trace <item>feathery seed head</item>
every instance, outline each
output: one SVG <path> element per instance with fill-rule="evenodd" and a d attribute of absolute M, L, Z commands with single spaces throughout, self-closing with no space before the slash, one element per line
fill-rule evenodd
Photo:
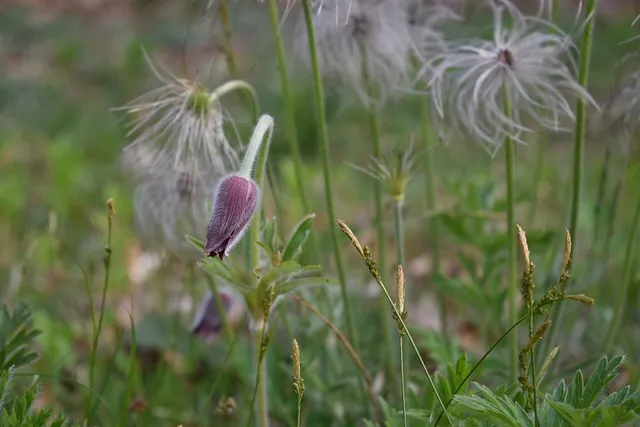
<path fill-rule="evenodd" d="M 414 46 L 408 23 L 407 9 L 401 0 L 326 0 L 314 16 L 313 23 L 315 31 L 319 63 L 322 73 L 327 77 L 352 88 L 363 104 L 369 107 L 376 107 L 389 96 L 391 90 L 405 82 L 410 68 L 410 54 Z M 301 57 L 308 61 L 308 42 L 302 21 L 298 27 L 301 34 L 297 39 L 296 49 Z"/>
<path fill-rule="evenodd" d="M 219 98 L 199 83 L 177 78 L 168 72 L 164 76 L 148 61 L 152 71 L 163 85 L 145 94 L 120 109 L 134 117 L 130 123 L 129 135 L 135 138 L 125 149 L 125 155 L 139 153 L 142 146 L 149 156 L 146 162 L 152 171 L 161 171 L 167 168 L 176 168 L 184 164 L 192 165 L 200 169 L 212 169 L 222 175 L 238 165 L 238 156 L 236 150 L 227 139 L 223 126 L 226 116 Z"/>
<path fill-rule="evenodd" d="M 577 96 L 595 105 L 593 97 L 575 81 L 576 67 L 575 62 L 570 54 L 575 47 L 569 36 L 553 24 L 537 16 L 525 16 L 507 0 L 492 0 L 491 4 L 494 12 L 493 38 L 489 40 L 478 40 L 452 43 L 449 48 L 426 62 L 424 67 L 431 70 L 429 82 L 437 109 L 441 116 L 445 116 L 459 130 L 481 141 L 492 150 L 496 150 L 508 135 L 518 142 L 523 142 L 521 135 L 534 130 L 524 123 L 525 116 L 541 128 L 556 131 L 563 130 L 562 120 L 575 120 L 571 100 Z M 510 16 L 511 26 L 505 25 L 504 12 Z M 507 112 L 504 105 L 510 105 L 511 112 Z"/>
<path fill-rule="evenodd" d="M 218 177 L 213 171 L 200 171 L 184 166 L 180 166 L 176 168 L 169 168 L 162 171 L 154 169 L 138 174 L 139 183 L 134 192 L 133 199 L 136 223 L 143 235 L 154 243 L 162 246 L 175 254 L 192 254 L 192 247 L 184 238 L 185 234 L 198 235 L 207 223 L 207 201 Z M 168 164 L 171 161 L 160 159 Z"/>

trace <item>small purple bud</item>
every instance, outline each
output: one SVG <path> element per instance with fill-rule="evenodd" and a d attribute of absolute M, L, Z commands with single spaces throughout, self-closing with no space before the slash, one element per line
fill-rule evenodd
<path fill-rule="evenodd" d="M 257 186 L 252 180 L 236 175 L 232 175 L 222 179 L 217 188 L 213 203 L 213 212 L 207 228 L 206 243 L 204 253 L 211 258 L 217 256 L 221 259 L 226 256 L 241 238 L 252 218 L 258 204 L 259 194 Z"/>
<path fill-rule="evenodd" d="M 205 340 L 210 340 L 221 330 L 223 326 L 221 313 L 220 315 L 213 293 L 208 293 L 205 299 L 199 308 L 197 312 L 191 329 L 194 334 Z M 219 292 L 220 299 L 224 310 L 228 313 L 232 305 L 232 297 L 226 293 L 222 292 Z"/>

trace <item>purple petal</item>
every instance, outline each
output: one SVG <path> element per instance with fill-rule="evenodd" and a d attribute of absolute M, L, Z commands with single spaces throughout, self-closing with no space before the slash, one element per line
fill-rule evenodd
<path fill-rule="evenodd" d="M 207 228 L 207 237 L 204 252 L 207 256 L 213 257 L 218 256 L 222 259 L 233 247 L 239 241 L 255 212 L 259 196 L 258 188 L 253 181 L 236 175 L 232 175 L 223 179 L 218 186 L 213 203 L 213 212 Z"/>

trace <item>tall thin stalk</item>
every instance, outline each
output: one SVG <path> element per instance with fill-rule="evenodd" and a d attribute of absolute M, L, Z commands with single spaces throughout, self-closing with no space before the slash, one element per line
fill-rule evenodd
<path fill-rule="evenodd" d="M 106 296 L 109 285 L 112 253 L 112 229 L 113 217 L 115 214 L 115 203 L 111 198 L 106 201 L 107 211 L 107 221 L 108 225 L 107 236 L 107 243 L 104 249 L 103 263 L 105 270 L 100 305 L 99 315 L 97 323 L 94 330 L 89 372 L 89 389 L 94 390 L 95 374 L 95 368 L 97 357 L 98 346 L 103 324 L 106 304 Z M 93 407 L 93 394 L 88 400 L 85 417 L 87 418 L 87 424 L 92 425 L 93 410 L 90 409 Z"/>
<path fill-rule="evenodd" d="M 574 145 L 573 168 L 572 197 L 569 231 L 573 240 L 574 248 L 576 244 L 581 199 L 584 156 L 584 143 L 586 131 L 586 117 L 587 101 L 582 97 L 578 97 L 576 108 L 576 117 Z M 588 0 L 586 5 L 585 14 L 588 20 L 585 27 L 583 37 L 580 55 L 578 82 L 582 87 L 586 88 L 588 83 L 589 71 L 592 50 L 593 34 L 595 22 L 595 15 L 597 0 Z M 553 337 L 557 327 L 562 318 L 564 303 L 560 302 L 552 318 L 545 342 L 543 354 L 548 354 L 549 348 L 553 343 Z"/>
<path fill-rule="evenodd" d="M 383 278 L 386 273 L 387 264 L 386 255 L 386 235 L 384 223 L 383 196 L 383 188 L 381 182 L 374 180 L 374 205 L 376 237 L 378 246 L 378 260 Z M 388 315 L 388 309 L 385 299 L 381 296 L 379 301 L 381 314 L 383 337 L 388 351 L 386 359 L 387 363 L 387 374 L 391 379 L 396 366 L 395 347 L 392 341 L 392 320 Z M 380 123 L 378 113 L 375 105 L 368 105 L 366 108 L 368 117 L 370 134 L 372 145 L 372 156 L 378 160 L 381 155 Z M 373 99 L 374 93 L 374 87 L 369 72 L 367 51 L 364 45 L 360 44 L 360 50 L 362 58 L 361 68 L 363 81 L 368 95 Z"/>
<path fill-rule="evenodd" d="M 638 261 L 635 256 L 637 243 L 640 238 L 640 194 L 638 197 L 634 215 L 632 219 L 633 222 L 632 229 L 627 242 L 622 280 L 622 287 L 617 292 L 618 296 L 614 310 L 614 317 L 610 325 L 603 347 L 603 353 L 607 353 L 613 344 L 618 333 L 623 316 L 625 311 L 629 288 L 634 279 L 633 274 L 634 268 Z"/>
<path fill-rule="evenodd" d="M 434 170 L 432 147 L 429 143 L 429 139 L 430 132 L 429 125 L 430 121 L 429 108 L 429 100 L 426 96 L 422 96 L 420 102 L 421 128 L 423 147 L 426 199 L 426 208 L 429 213 L 436 213 L 436 203 L 435 168 Z M 437 279 L 441 274 L 441 264 L 440 241 L 439 220 L 438 216 L 434 214 L 429 216 L 428 223 L 428 241 L 432 249 L 432 267 L 433 275 Z M 448 319 L 446 307 L 446 298 L 437 291 L 442 332 L 442 335 L 446 337 L 448 333 Z"/>
<path fill-rule="evenodd" d="M 530 362 L 532 381 L 532 385 L 534 417 L 534 427 L 539 427 L 539 421 L 537 403 L 537 391 L 536 370 L 535 349 L 536 345 L 532 345 L 530 352 Z M 532 340 L 535 332 L 534 323 L 534 308 L 533 299 L 528 302 L 529 308 L 529 340 Z"/>
<path fill-rule="evenodd" d="M 514 174 L 515 164 L 514 143 L 511 137 L 507 137 L 504 142 L 506 175 L 507 197 L 507 234 L 508 262 L 507 288 L 508 300 L 508 316 L 510 325 L 516 323 L 517 309 L 518 282 L 517 275 L 517 247 L 515 213 L 515 189 Z M 517 381 L 518 359 L 518 342 L 516 334 L 512 334 L 509 338 L 509 357 L 510 365 L 509 370 L 510 374 L 509 378 L 513 381 Z M 511 116 L 512 112 L 508 94 L 505 94 L 504 108 L 507 118 Z"/>
<path fill-rule="evenodd" d="M 313 14 L 309 0 L 302 0 L 303 10 L 307 33 L 310 57 L 313 76 L 314 96 L 318 134 L 320 145 L 327 210 L 330 225 L 335 223 L 335 215 L 330 168 L 330 162 L 329 145 L 326 118 L 324 94 L 317 55 L 315 31 L 313 24 Z M 346 277 L 341 256 L 337 233 L 334 227 L 330 227 L 330 231 L 336 267 L 340 284 L 341 295 L 344 305 L 347 328 L 349 338 L 356 348 L 358 348 L 356 330 L 354 324 L 348 296 Z"/>
<path fill-rule="evenodd" d="M 396 263 L 398 267 L 398 271 L 397 286 L 403 289 L 398 291 L 398 302 L 400 315 L 404 315 L 404 298 L 405 294 L 404 285 L 404 278 L 399 275 L 404 264 L 404 233 L 402 209 L 403 205 L 403 199 L 397 199 L 394 204 L 394 217 L 396 240 Z M 398 332 L 401 378 L 401 395 L 403 410 L 403 426 L 407 427 L 406 381 L 405 376 L 405 370 L 408 370 L 408 359 L 405 361 L 404 346 L 404 332 L 399 328 Z"/>
<path fill-rule="evenodd" d="M 303 183 L 302 166 L 302 162 L 298 145 L 295 117 L 295 106 L 290 92 L 288 72 L 286 62 L 285 51 L 279 21 L 277 0 L 269 0 L 270 19 L 275 41 L 278 67 L 281 80 L 281 88 L 286 118 L 286 127 L 287 139 L 289 143 L 289 149 L 294 162 L 294 172 L 300 200 L 305 213 L 309 213 L 309 206 L 308 201 Z"/>
<path fill-rule="evenodd" d="M 265 358 L 267 349 L 266 332 L 268 319 L 261 319 L 258 321 L 253 321 L 251 327 L 255 357 L 255 363 L 257 367 L 256 378 L 251 408 L 255 406 L 257 415 L 256 422 L 257 427 L 269 427 L 267 391 L 266 370 Z M 250 427 L 253 417 L 254 411 L 250 409 L 247 423 L 247 427 Z"/>

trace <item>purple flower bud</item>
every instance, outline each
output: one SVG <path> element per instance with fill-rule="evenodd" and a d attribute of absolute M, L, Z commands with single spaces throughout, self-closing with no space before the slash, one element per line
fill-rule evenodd
<path fill-rule="evenodd" d="M 204 253 L 208 256 L 213 257 L 217 256 L 221 259 L 226 256 L 241 238 L 252 218 L 257 206 L 259 197 L 259 191 L 256 184 L 251 180 L 238 175 L 232 175 L 222 179 L 217 188 L 213 203 L 213 212 L 207 228 L 206 243 Z"/>
<path fill-rule="evenodd" d="M 211 340 L 223 327 L 221 314 L 220 314 L 213 294 L 209 292 L 197 312 L 191 329 L 194 334 L 205 340 Z M 232 305 L 232 297 L 226 293 L 222 292 L 219 292 L 220 299 L 224 310 L 228 313 Z"/>

